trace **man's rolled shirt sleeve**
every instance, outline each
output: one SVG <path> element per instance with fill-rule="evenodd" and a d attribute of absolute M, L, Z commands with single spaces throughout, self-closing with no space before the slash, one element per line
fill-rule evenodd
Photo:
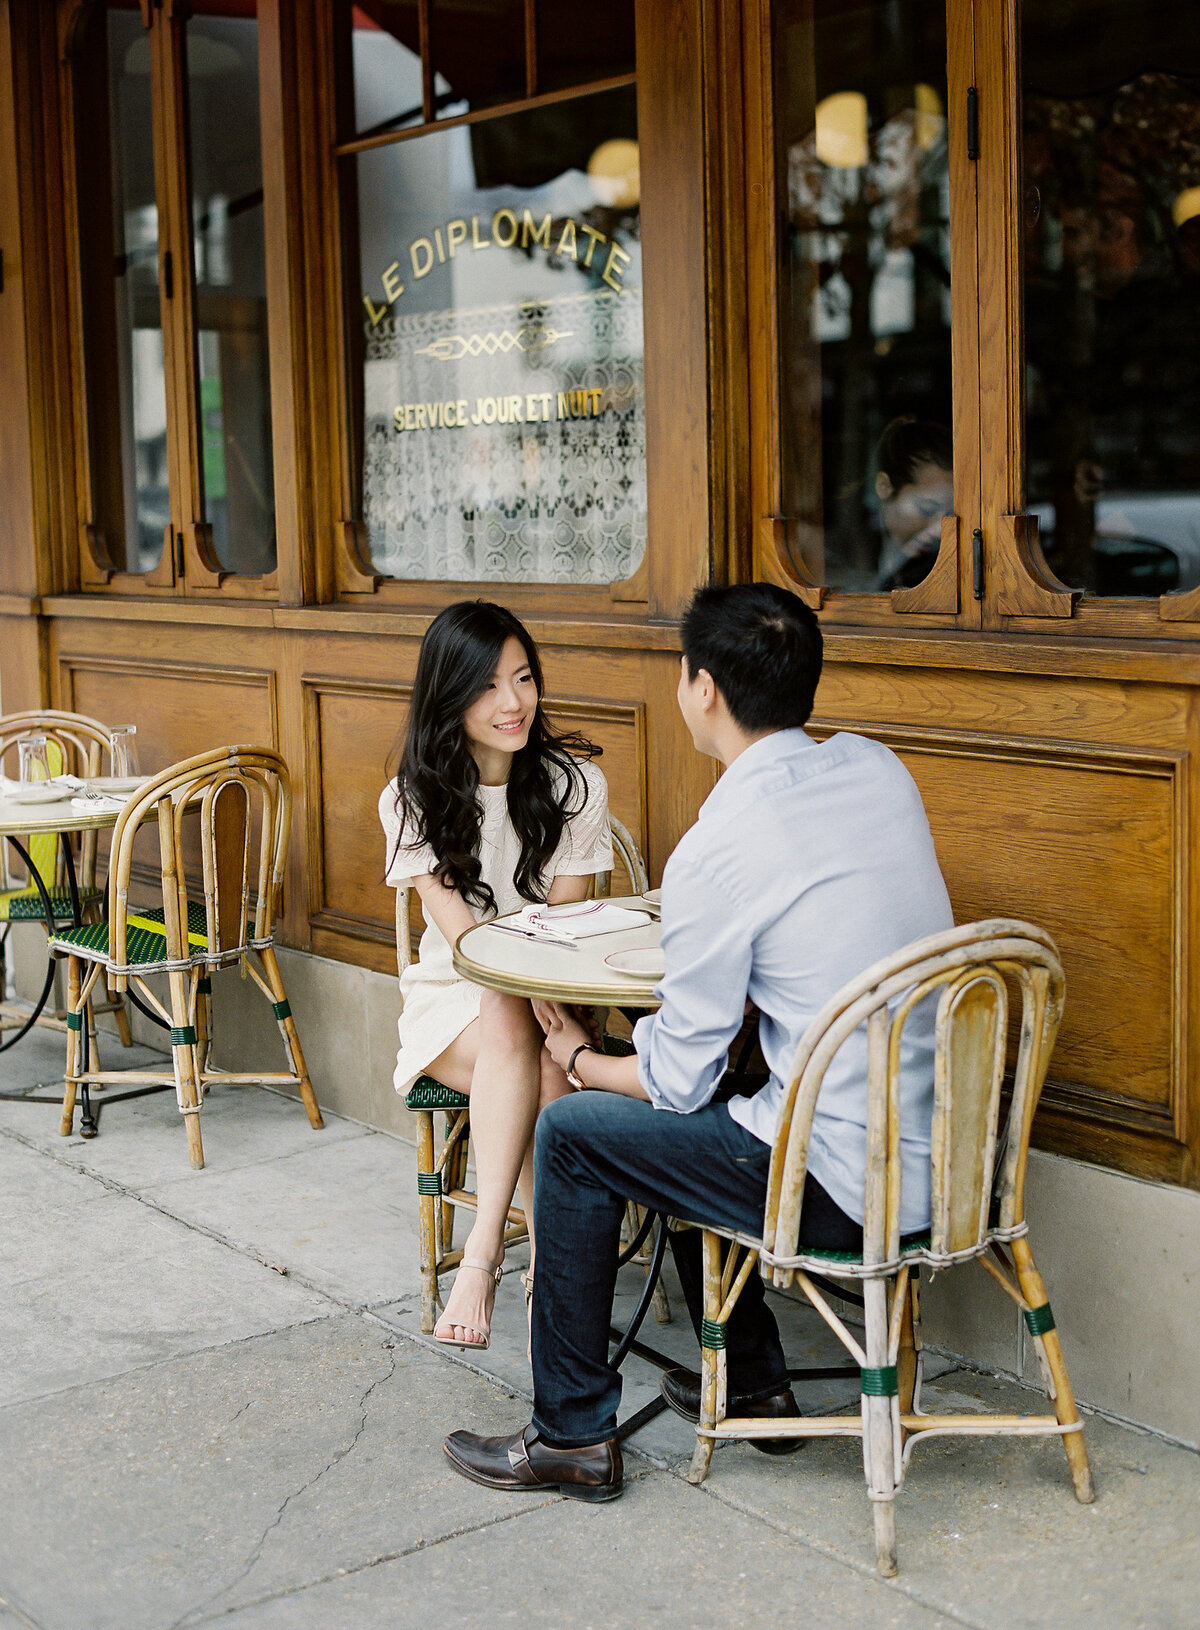
<path fill-rule="evenodd" d="M 632 1034 L 638 1057 L 640 1082 L 654 1107 L 686 1114 L 702 1108 L 711 1098 L 727 1066 L 729 1046 L 741 1028 L 752 961 L 752 935 L 744 917 L 719 887 L 678 855 L 667 864 L 662 887 L 663 949 L 668 972 L 658 989 L 663 1003 L 657 1012 L 638 1021 Z"/>

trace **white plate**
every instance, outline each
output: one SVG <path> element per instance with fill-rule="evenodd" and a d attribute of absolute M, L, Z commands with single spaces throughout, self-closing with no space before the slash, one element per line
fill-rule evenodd
<path fill-rule="evenodd" d="M 615 952 L 604 958 L 605 964 L 616 972 L 641 979 L 648 978 L 659 979 L 665 974 L 665 959 L 663 951 L 656 946 Z"/>
<path fill-rule="evenodd" d="M 90 779 L 84 784 L 100 792 L 115 795 L 130 794 L 140 789 L 147 777 L 141 776 L 128 776 L 124 777 L 108 776 L 98 776 Z"/>
<path fill-rule="evenodd" d="M 656 915 L 661 915 L 661 888 L 642 891 L 639 897 Z"/>
<path fill-rule="evenodd" d="M 56 783 L 33 782 L 10 784 L 4 795 L 7 801 L 21 805 L 41 805 L 61 802 L 71 798 L 73 794 L 73 788 Z"/>

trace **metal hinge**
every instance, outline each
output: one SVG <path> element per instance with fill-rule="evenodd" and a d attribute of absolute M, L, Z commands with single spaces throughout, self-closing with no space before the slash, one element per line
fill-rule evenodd
<path fill-rule="evenodd" d="M 978 93 L 976 86 L 970 86 L 967 91 L 966 130 L 967 158 L 972 161 L 978 161 L 979 155 Z"/>
<path fill-rule="evenodd" d="M 981 529 L 977 528 L 973 530 L 972 541 L 973 596 L 977 601 L 983 599 L 983 538 Z"/>
<path fill-rule="evenodd" d="M 182 532 L 176 532 L 175 537 L 175 571 L 178 578 L 184 577 L 186 560 L 184 536 Z"/>

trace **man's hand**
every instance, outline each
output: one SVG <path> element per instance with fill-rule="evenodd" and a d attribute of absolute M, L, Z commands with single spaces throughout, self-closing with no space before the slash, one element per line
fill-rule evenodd
<path fill-rule="evenodd" d="M 545 1032 L 547 1049 L 556 1063 L 565 1070 L 574 1051 L 581 1046 L 594 1046 L 593 1039 L 571 1009 L 559 1003 L 533 1002 L 533 1009 L 535 1016 Z"/>

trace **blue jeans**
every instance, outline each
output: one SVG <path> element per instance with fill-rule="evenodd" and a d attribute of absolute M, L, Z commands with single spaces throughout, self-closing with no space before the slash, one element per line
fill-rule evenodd
<path fill-rule="evenodd" d="M 657 1110 L 645 1101 L 589 1090 L 554 1101 L 538 1117 L 535 1145 L 536 1290 L 532 1310 L 532 1358 L 535 1392 L 533 1422 L 544 1441 L 564 1448 L 604 1442 L 616 1429 L 622 1378 L 608 1362 L 610 1323 L 621 1227 L 627 1198 L 686 1221 L 715 1223 L 756 1236 L 761 1234 L 771 1150 L 732 1118 L 723 1102 L 686 1115 Z M 726 1343 L 730 1395 L 769 1397 L 787 1387 L 787 1367 L 774 1318 L 766 1305 L 762 1278 L 752 1271 L 727 1326 Z M 840 1210 L 810 1176 L 806 1184 L 800 1236 L 809 1245 L 838 1250 L 861 1250 L 862 1229 Z M 702 1310 L 699 1232 L 690 1230 L 670 1237 L 684 1292 L 697 1333 Z"/>

